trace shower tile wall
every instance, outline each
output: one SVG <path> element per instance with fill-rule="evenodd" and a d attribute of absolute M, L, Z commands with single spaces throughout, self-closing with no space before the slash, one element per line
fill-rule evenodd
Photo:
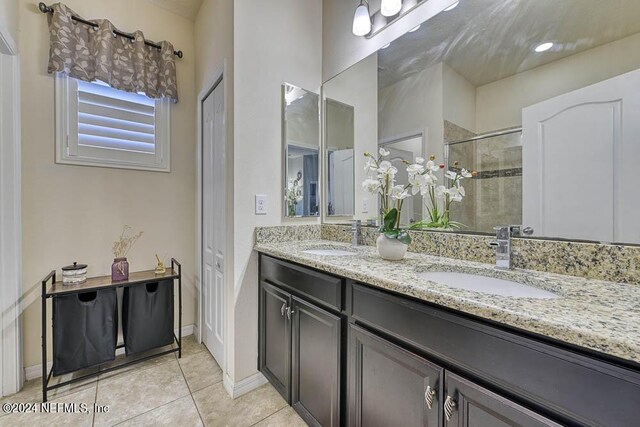
<path fill-rule="evenodd" d="M 510 134 L 485 138 L 467 142 L 449 145 L 449 167 L 453 167 L 453 162 L 458 161 L 461 167 L 477 171 L 477 177 L 463 181 L 466 192 L 466 198 L 460 203 L 454 204 L 452 208 L 452 219 L 465 224 L 464 230 L 484 232 L 493 232 L 493 227 L 500 224 L 520 224 L 522 220 L 522 159 L 521 132 Z"/>

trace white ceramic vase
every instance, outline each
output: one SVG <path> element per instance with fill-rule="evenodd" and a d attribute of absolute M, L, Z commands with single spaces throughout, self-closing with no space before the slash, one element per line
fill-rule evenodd
<path fill-rule="evenodd" d="M 377 249 L 379 254 L 383 259 L 393 261 L 398 261 L 403 259 L 407 251 L 408 245 L 394 238 L 387 238 L 384 234 L 380 234 L 376 242 Z"/>

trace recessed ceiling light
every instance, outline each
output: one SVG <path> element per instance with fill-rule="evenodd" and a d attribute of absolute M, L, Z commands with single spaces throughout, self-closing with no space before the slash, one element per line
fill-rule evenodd
<path fill-rule="evenodd" d="M 390 43 L 387 43 L 387 44 L 381 47 L 381 49 L 385 49 L 389 47 L 390 45 Z"/>
<path fill-rule="evenodd" d="M 448 7 L 443 10 L 445 11 L 449 11 L 453 9 L 459 5 L 459 1 L 457 1 Z"/>
<path fill-rule="evenodd" d="M 535 48 L 535 52 L 539 52 L 538 53 L 547 51 L 553 47 L 554 45 L 555 44 L 551 42 L 547 42 L 539 45 Z"/>
<path fill-rule="evenodd" d="M 421 24 L 418 25 L 410 30 L 409 31 L 409 32 L 413 32 L 417 30 L 421 27 Z"/>

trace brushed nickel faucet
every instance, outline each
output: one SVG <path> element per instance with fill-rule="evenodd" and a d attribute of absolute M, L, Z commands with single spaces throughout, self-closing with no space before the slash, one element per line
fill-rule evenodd
<path fill-rule="evenodd" d="M 511 269 L 511 237 L 518 237 L 524 235 L 531 235 L 534 230 L 530 227 L 523 227 L 519 225 L 504 225 L 494 227 L 496 234 L 496 239 L 488 242 L 489 245 L 495 248 L 496 254 L 496 269 Z"/>
<path fill-rule="evenodd" d="M 351 231 L 352 235 L 352 247 L 356 247 L 360 245 L 359 244 L 361 233 L 361 224 L 362 226 L 361 220 L 353 220 L 352 223 Z"/>

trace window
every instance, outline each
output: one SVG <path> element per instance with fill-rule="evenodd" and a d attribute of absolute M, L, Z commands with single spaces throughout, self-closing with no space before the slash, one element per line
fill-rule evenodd
<path fill-rule="evenodd" d="M 170 124 L 169 113 L 170 107 L 168 99 L 154 100 L 143 95 L 116 90 L 100 82 L 89 83 L 58 74 L 56 80 L 56 163 L 160 171 L 170 172 Z"/>

